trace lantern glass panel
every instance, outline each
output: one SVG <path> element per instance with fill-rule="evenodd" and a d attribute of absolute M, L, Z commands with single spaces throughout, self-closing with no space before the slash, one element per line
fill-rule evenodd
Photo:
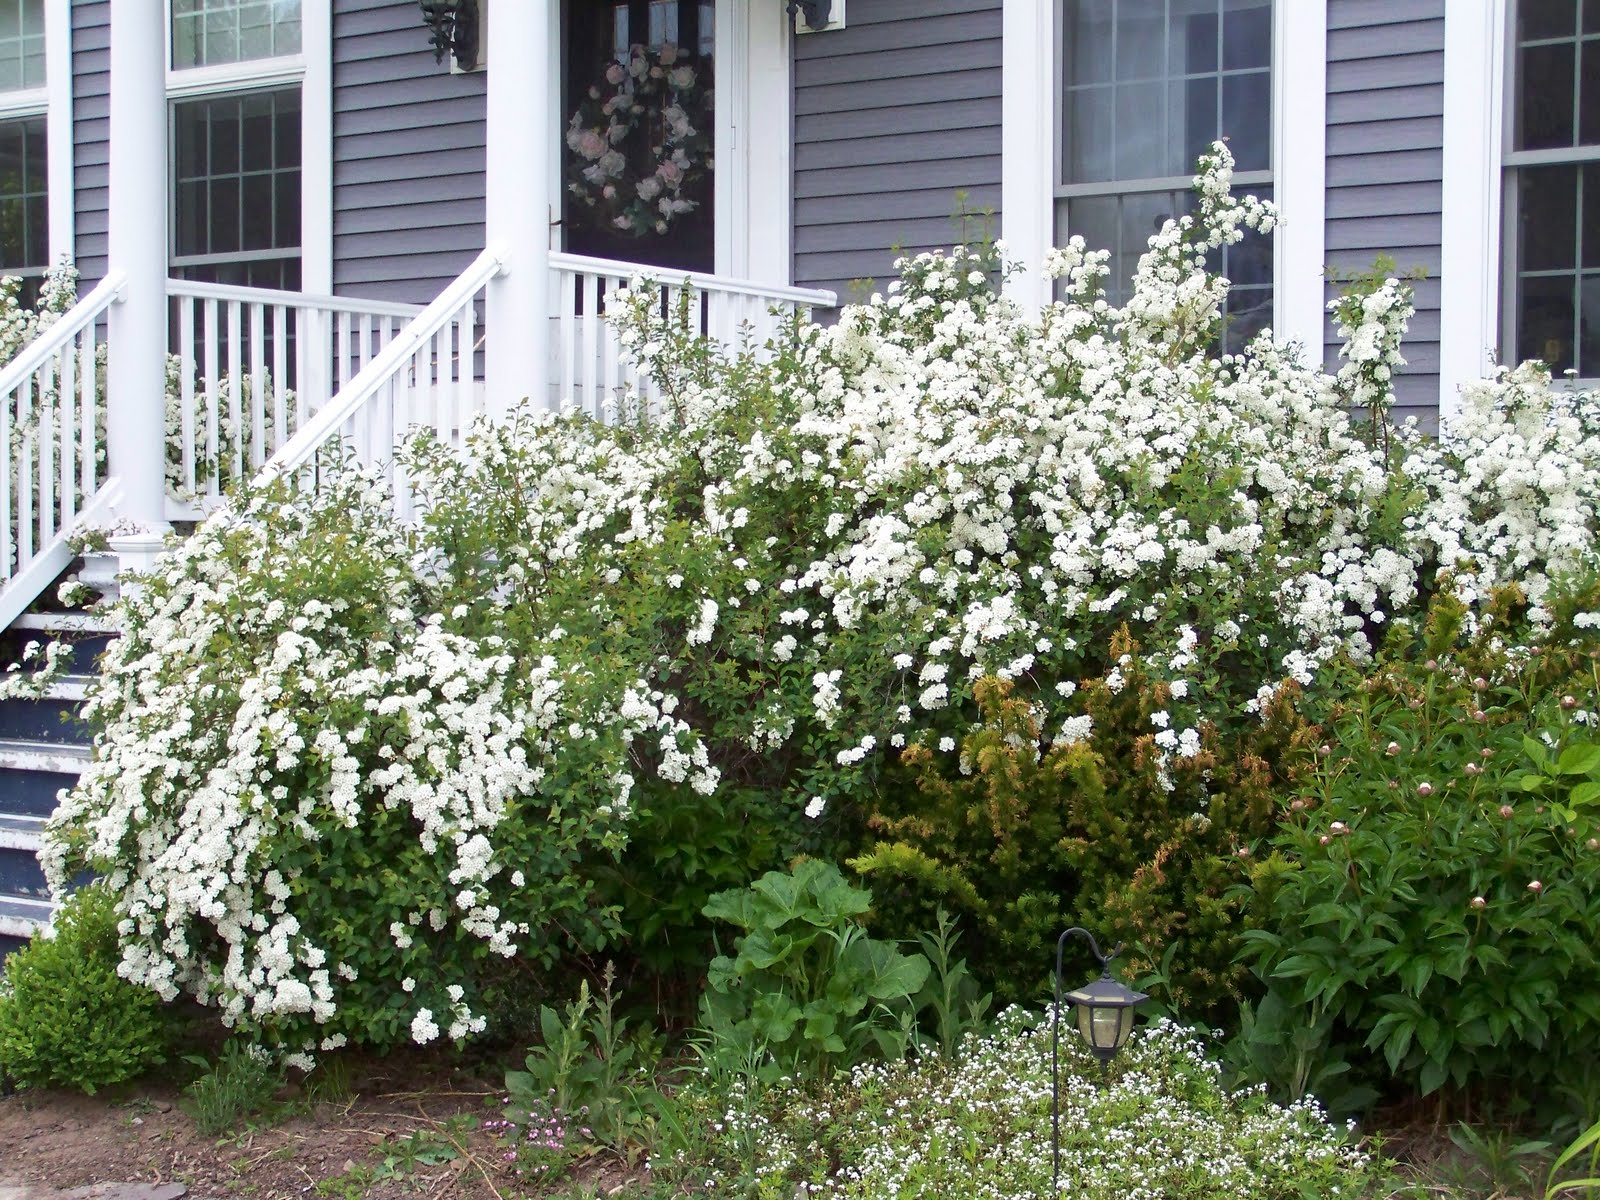
<path fill-rule="evenodd" d="M 1080 1034 L 1084 1040 L 1092 1049 L 1102 1052 L 1111 1052 L 1120 1048 L 1131 1034 L 1134 1013 L 1131 1007 L 1096 1004 L 1085 1004 L 1077 1006 L 1077 1022 Z"/>

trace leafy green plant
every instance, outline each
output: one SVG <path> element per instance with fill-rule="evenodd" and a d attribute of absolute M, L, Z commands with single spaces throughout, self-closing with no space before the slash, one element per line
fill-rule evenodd
<path fill-rule="evenodd" d="M 1297 1060 L 1274 1080 L 1294 1095 L 1314 1088 L 1341 1061 L 1364 1065 L 1355 1081 L 1384 1089 L 1398 1083 L 1426 1096 L 1447 1086 L 1482 1093 L 1510 1112 L 1581 1087 L 1600 1027 L 1600 961 L 1592 933 L 1600 924 L 1600 841 L 1584 791 L 1593 760 L 1591 720 L 1600 703 L 1594 663 L 1583 650 L 1513 657 L 1458 640 L 1460 606 L 1441 598 L 1426 630 L 1371 671 L 1348 667 L 1326 717 L 1327 754 L 1314 756 L 1316 776 L 1284 807 L 1282 827 L 1250 873 L 1263 927 L 1245 932 L 1245 957 L 1268 989 L 1246 1037 L 1282 1045 L 1289 1028 Z"/>
<path fill-rule="evenodd" d="M 615 1015 L 614 967 L 607 963 L 598 997 L 591 995 L 587 980 L 580 983 L 578 995 L 560 1012 L 549 1006 L 540 1007 L 541 1044 L 528 1051 L 523 1070 L 508 1071 L 505 1078 L 509 1101 L 506 1118 L 522 1135 L 516 1144 L 536 1143 L 545 1151 L 593 1144 L 623 1152 L 645 1132 L 656 1057 L 650 1033 L 630 1033 L 627 1020 Z"/>
<path fill-rule="evenodd" d="M 1600 1121 L 1597 1121 L 1573 1140 L 1557 1157 L 1550 1169 L 1543 1200 L 1557 1200 L 1562 1197 L 1571 1197 L 1577 1189 L 1582 1189 L 1583 1196 L 1593 1196 L 1600 1188 Z M 1562 1171 L 1587 1154 L 1587 1177 L 1562 1179 Z"/>
<path fill-rule="evenodd" d="M 183 1090 L 179 1105 L 193 1120 L 198 1131 L 205 1136 L 217 1136 L 240 1131 L 254 1118 L 272 1121 L 277 1110 L 276 1095 L 285 1082 L 284 1066 L 264 1050 L 236 1038 L 225 1044 L 213 1063 L 198 1057 L 190 1061 L 208 1069 Z"/>
<path fill-rule="evenodd" d="M 871 894 L 848 883 L 835 865 L 813 858 L 786 872 L 769 872 L 748 887 L 719 893 L 705 906 L 706 915 L 743 931 L 734 940 L 734 955 L 718 955 L 711 963 L 702 1007 L 704 1024 L 717 1036 L 760 1044 L 783 1069 L 821 1076 L 834 1066 L 852 1064 L 873 1053 L 894 1059 L 903 1054 L 912 1036 L 915 999 L 929 978 L 930 966 L 924 955 L 902 953 L 893 942 L 870 937 L 859 920 L 871 908 Z"/>
<path fill-rule="evenodd" d="M 943 1055 L 950 1058 L 957 1052 L 965 1035 L 983 1030 L 993 994 L 982 992 L 965 959 L 955 957 L 955 947 L 961 935 L 950 915 L 941 907 L 937 912 L 935 929 L 917 934 L 917 940 L 930 966 L 929 977 L 917 999 L 918 1008 L 926 1008 L 933 1028 L 934 1043 Z"/>
<path fill-rule="evenodd" d="M 0 1075 L 19 1086 L 72 1088 L 88 1092 L 134 1079 L 165 1060 L 168 1042 L 167 1021 L 156 993 L 122 979 L 117 972 L 120 955 L 114 899 L 103 887 L 93 883 L 68 896 L 56 914 L 52 934 L 39 937 L 6 958 L 0 978 Z"/>

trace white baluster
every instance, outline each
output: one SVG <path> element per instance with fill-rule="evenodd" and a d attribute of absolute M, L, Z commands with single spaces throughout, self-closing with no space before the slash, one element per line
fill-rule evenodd
<path fill-rule="evenodd" d="M 577 299 L 577 277 L 571 270 L 562 269 L 560 273 L 559 304 L 558 317 L 560 334 L 558 343 L 562 357 L 561 368 L 557 376 L 558 384 L 555 407 L 559 409 L 573 401 L 576 383 L 577 340 L 578 336 Z"/>
<path fill-rule="evenodd" d="M 251 303 L 249 310 L 249 336 L 251 377 L 250 398 L 251 441 L 249 457 L 252 470 L 258 469 L 267 456 L 265 449 L 267 439 L 266 426 L 266 343 L 265 310 L 263 304 Z"/>
<path fill-rule="evenodd" d="M 57 397 L 56 404 L 59 427 L 58 437 L 60 478 L 59 485 L 61 517 L 57 528 L 67 528 L 77 512 L 76 478 L 77 466 L 75 450 L 75 413 L 76 379 L 72 346 L 70 342 L 57 351 Z"/>
<path fill-rule="evenodd" d="M 180 297 L 178 303 L 179 333 L 179 393 L 180 445 L 180 484 L 189 496 L 196 494 L 195 397 L 195 297 Z"/>
<path fill-rule="evenodd" d="M 455 445 L 459 448 L 465 444 L 466 435 L 476 410 L 475 395 L 475 358 L 476 348 L 475 295 L 464 303 L 461 310 L 461 357 L 458 365 L 457 416 Z"/>
<path fill-rule="evenodd" d="M 599 278 L 587 270 L 582 276 L 582 313 L 583 330 L 581 359 L 583 370 L 583 384 L 573 399 L 576 405 L 590 411 L 596 411 L 598 406 L 599 337 L 601 330 Z"/>
<path fill-rule="evenodd" d="M 80 389 L 79 416 L 81 431 L 81 493 L 87 502 L 97 489 L 98 470 L 96 462 L 97 450 L 96 418 L 98 405 L 96 359 L 96 332 L 94 324 L 90 322 L 78 336 L 77 343 L 79 385 Z"/>
<path fill-rule="evenodd" d="M 4 469 L 0 471 L 0 578 L 9 578 L 18 564 L 14 559 L 13 529 L 21 525 L 13 509 L 14 484 L 18 483 L 19 459 L 13 448 L 13 404 L 0 402 L 0 446 L 4 451 Z"/>
<path fill-rule="evenodd" d="M 272 424 L 271 449 L 274 454 L 290 436 L 287 420 L 286 405 L 287 377 L 288 308 L 280 303 L 272 308 L 272 342 L 273 354 L 272 377 Z"/>
<path fill-rule="evenodd" d="M 33 396 L 34 378 L 31 374 L 22 380 L 18 392 L 18 424 L 22 432 L 17 484 L 18 511 L 17 532 L 17 566 L 22 567 L 33 557 L 34 484 L 32 467 L 35 443 L 34 434 L 29 425 L 33 417 Z"/>
<path fill-rule="evenodd" d="M 204 307 L 205 341 L 204 345 L 205 357 L 204 383 L 206 396 L 206 449 L 207 477 L 204 490 L 207 496 L 214 497 L 220 494 L 221 456 L 219 394 L 220 380 L 219 324 L 220 316 L 217 300 L 207 299 Z"/>
<path fill-rule="evenodd" d="M 46 360 L 35 373 L 38 386 L 38 445 L 39 449 L 37 521 L 38 529 L 38 546 L 42 548 L 50 543 L 55 531 L 55 478 L 54 471 L 55 415 L 54 398 L 56 394 L 54 360 Z"/>
<path fill-rule="evenodd" d="M 227 388 L 228 418 L 232 443 L 231 451 L 232 471 L 231 482 L 239 482 L 244 478 L 245 448 L 245 430 L 243 412 L 243 354 L 242 305 L 234 300 L 227 303 L 228 339 L 228 384 Z"/>

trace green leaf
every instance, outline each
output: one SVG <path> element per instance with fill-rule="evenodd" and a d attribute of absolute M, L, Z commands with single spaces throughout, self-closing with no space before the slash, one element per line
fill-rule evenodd
<path fill-rule="evenodd" d="M 1572 745 L 1565 748 L 1560 754 L 1554 772 L 1559 775 L 1590 775 L 1600 768 L 1600 745 Z"/>

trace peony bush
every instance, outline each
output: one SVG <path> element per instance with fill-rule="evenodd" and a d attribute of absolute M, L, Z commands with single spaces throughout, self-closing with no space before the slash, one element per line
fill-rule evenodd
<path fill-rule="evenodd" d="M 1545 636 L 1549 582 L 1593 564 L 1600 453 L 1591 398 L 1552 395 L 1536 365 L 1485 380 L 1438 443 L 1385 422 L 1411 297 L 1396 279 L 1371 279 L 1338 304 L 1342 361 L 1332 374 L 1263 335 L 1236 355 L 1215 354 L 1228 283 L 1204 269 L 1219 247 L 1272 230 L 1272 205 L 1231 191 L 1232 161 L 1221 144 L 1201 162 L 1195 210 L 1152 236 L 1125 307 L 1104 300 L 1105 255 L 1076 240 L 1050 256 L 1062 299 L 1032 315 L 1000 294 L 1004 249 L 910 258 L 899 282 L 826 328 L 798 322 L 770 347 L 721 351 L 691 335 L 688 302 L 663 314 L 649 288 L 617 298 L 620 333 L 660 395 L 624 398 L 610 420 L 528 411 L 475 431 L 463 456 L 420 434 L 405 462 L 428 516 L 416 531 L 394 525 L 381 492 L 355 476 L 308 495 L 241 496 L 128 602 L 128 630 L 94 710 L 106 724 L 96 763 L 56 824 L 58 841 L 112 875 L 125 917 L 125 970 L 167 991 L 186 990 L 287 1043 L 470 1034 L 484 1013 L 482 965 L 505 953 L 545 960 L 619 936 L 654 970 L 697 972 L 706 955 L 705 901 L 795 857 L 871 849 L 867 812 L 918 819 L 899 763 L 908 752 L 922 783 L 969 778 L 985 679 L 1007 685 L 1018 759 L 1069 761 L 1084 779 L 1120 757 L 1117 823 L 1161 827 L 1126 839 L 1143 858 L 1085 853 L 1137 927 L 1153 928 L 1135 871 L 1193 858 L 1202 884 L 1261 822 L 1260 772 L 1231 810 L 1206 762 L 1227 760 L 1284 696 L 1322 686 L 1335 662 L 1371 660 L 1394 621 L 1447 594 L 1476 630 L 1497 584 L 1516 579 L 1532 603 L 1493 636 L 1513 643 Z M 1219 905 L 1193 945 L 1181 926 L 1159 929 L 1167 966 L 1213 996 L 1233 991 L 1228 906 Z M 910 831 L 935 863 L 939 828 Z M 1217 821 L 1225 811 L 1249 814 L 1250 831 Z M 1117 702 L 1136 678 L 1139 703 Z"/>

